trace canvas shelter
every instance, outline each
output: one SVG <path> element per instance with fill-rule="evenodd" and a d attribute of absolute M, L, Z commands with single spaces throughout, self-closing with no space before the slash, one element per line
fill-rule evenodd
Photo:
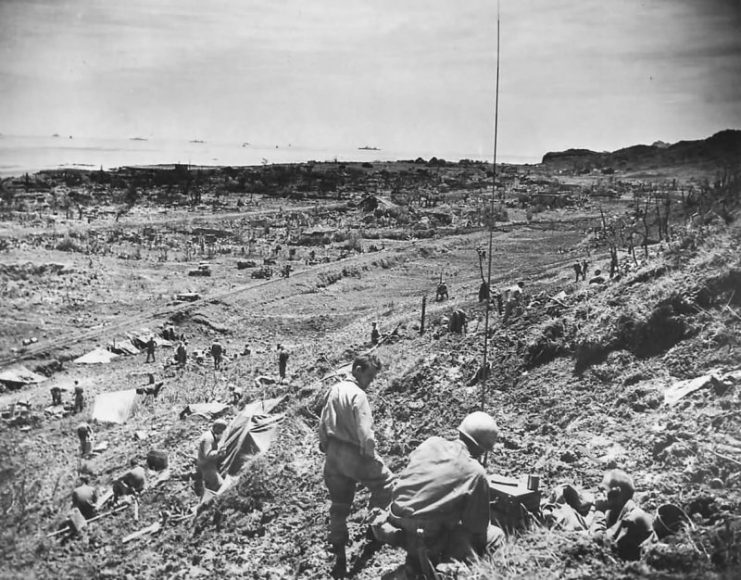
<path fill-rule="evenodd" d="M 73 362 L 79 364 L 104 364 L 109 363 L 119 355 L 117 355 L 105 349 L 99 347 L 74 360 Z"/>
<path fill-rule="evenodd" d="M 284 414 L 270 414 L 286 397 L 283 396 L 276 398 L 253 402 L 245 406 L 227 427 L 222 440 L 222 446 L 226 449 L 226 454 L 219 468 L 223 476 L 236 476 L 247 461 L 256 457 L 266 452 L 277 435 L 279 426 L 285 417 Z"/>
<path fill-rule="evenodd" d="M 33 372 L 21 365 L 6 370 L 0 373 L 0 382 L 11 388 L 18 388 L 24 385 L 31 384 L 37 384 L 47 380 L 47 377 Z"/>
<path fill-rule="evenodd" d="M 126 338 L 127 339 L 121 339 L 115 340 L 109 344 L 110 351 L 116 354 L 121 355 L 135 355 L 140 353 L 140 350 L 134 345 L 130 339 Z"/>
<path fill-rule="evenodd" d="M 92 419 L 97 421 L 111 423 L 123 424 L 129 419 L 136 407 L 136 389 L 125 390 L 102 393 L 96 396 L 93 407 L 92 415 Z"/>

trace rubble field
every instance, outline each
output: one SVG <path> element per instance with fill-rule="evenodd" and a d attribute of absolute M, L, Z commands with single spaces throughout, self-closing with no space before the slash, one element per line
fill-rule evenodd
<path fill-rule="evenodd" d="M 686 221 L 679 200 L 671 215 L 672 233 L 660 241 L 662 223 L 653 224 L 644 247 L 618 244 L 620 271 L 603 285 L 574 280 L 573 261 L 588 259 L 592 270 L 610 271 L 610 242 L 621 223 L 645 226 L 628 218 L 635 211 L 634 184 L 610 199 L 591 196 L 603 179 L 582 177 L 572 205 L 543 207 L 531 216 L 537 198 L 502 206 L 491 237 L 492 286 L 496 291 L 523 280 L 526 299 L 506 320 L 493 306 L 489 318 L 489 380 L 473 380 L 482 362 L 487 309 L 476 297 L 488 264 L 480 262 L 477 249 L 489 250 L 489 230 L 476 215 L 485 209 L 477 168 L 448 166 L 441 175 L 451 184 L 435 203 L 387 191 L 404 167 L 358 168 L 357 177 L 373 181 L 375 195 L 353 191 L 348 177 L 338 196 L 276 200 L 268 190 L 244 197 L 220 186 L 217 206 L 159 215 L 155 189 L 142 188 L 138 202 L 117 220 L 49 225 L 42 212 L 32 220 L 9 214 L 0 224 L 0 285 L 0 364 L 19 364 L 48 378 L 41 384 L 7 385 L 0 392 L 0 409 L 24 402 L 25 414 L 0 420 L 0 557 L 0 578 L 328 578 L 333 563 L 324 541 L 329 507 L 316 431 L 327 376 L 370 348 L 371 323 L 377 320 L 383 339 L 375 350 L 386 366 L 369 390 L 380 453 L 394 472 L 404 468 L 410 451 L 432 434 L 453 437 L 460 419 L 483 404 L 501 425 L 503 437 L 487 459 L 486 471 L 510 477 L 537 474 L 544 494 L 565 481 L 592 490 L 609 467 L 620 467 L 634 476 L 638 503 L 652 514 L 661 503 L 676 503 L 693 519 L 694 530 L 632 562 L 620 561 L 608 546 L 536 524 L 509 537 L 500 551 L 454 574 L 463 578 L 734 578 L 741 572 L 741 233 L 734 208 L 730 220 Z M 187 404 L 230 400 L 232 387 L 241 388 L 245 402 L 286 395 L 278 410 L 287 414 L 269 451 L 251 462 L 234 487 L 193 516 L 195 442 L 210 422 L 201 416 L 179 417 Z M 135 456 L 143 461 L 152 448 L 168 453 L 169 477 L 154 485 L 160 474 L 152 470 L 135 518 L 130 508 L 91 523 L 80 536 L 64 542 L 49 536 L 64 521 L 79 471 L 92 473 L 92 483 L 105 490 Z M 148 385 L 164 382 L 158 396 L 142 395 L 126 424 L 93 424 L 96 442 L 108 445 L 91 459 L 80 459 L 76 425 L 89 417 L 96 394 Z M 350 576 L 359 580 L 397 577 L 404 551 L 386 546 L 369 551 L 366 536 L 366 491 L 359 490 L 351 519 Z M 171 327 L 188 338 L 189 362 L 182 370 L 173 364 L 173 347 L 158 346 L 155 363 L 145 363 L 146 353 L 119 356 L 107 364 L 83 365 L 72 362 L 85 352 Z M 86 406 L 82 414 L 47 414 L 52 384 L 68 388 L 76 380 L 85 388 Z M 206 350 L 217 337 L 227 349 L 223 368 L 215 371 Z M 449 332 L 447 319 L 456 308 L 468 313 L 468 333 Z M 276 344 L 289 351 L 287 379 L 278 380 Z M 437 303 L 434 291 L 443 278 L 450 297 Z M 160 522 L 159 528 L 125 543 L 126 536 Z M 111 200 L 132 190 L 123 181 L 110 192 Z M 202 176 L 203 205 L 215 191 Z M 263 266 L 272 268 L 271 277 L 255 278 L 250 274 Z M 206 262 L 211 275 L 188 275 Z M 401 188 L 415 189 L 411 171 Z M 192 302 L 178 299 L 178 294 L 196 295 Z"/>

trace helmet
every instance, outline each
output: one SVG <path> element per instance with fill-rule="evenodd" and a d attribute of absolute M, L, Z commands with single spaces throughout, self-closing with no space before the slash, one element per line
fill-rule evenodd
<path fill-rule="evenodd" d="M 213 423 L 211 428 L 215 431 L 223 431 L 227 428 L 227 424 L 225 420 L 221 419 L 216 419 Z"/>
<path fill-rule="evenodd" d="M 466 416 L 458 427 L 458 431 L 469 440 L 485 451 L 492 450 L 494 443 L 498 440 L 499 434 L 499 429 L 494 419 L 487 413 L 481 411 L 477 411 Z"/>

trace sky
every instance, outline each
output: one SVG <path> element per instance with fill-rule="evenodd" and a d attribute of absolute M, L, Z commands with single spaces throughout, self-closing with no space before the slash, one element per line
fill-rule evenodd
<path fill-rule="evenodd" d="M 493 0 L 69 0 L 0 0 L 0 133 L 7 135 L 71 135 L 89 137 L 172 139 L 326 147 L 376 146 L 386 150 L 438 152 L 440 156 L 491 158 L 493 148 L 497 50 L 497 2 Z M 501 0 L 498 159 L 540 158 L 545 152 L 575 147 L 602 151 L 643 143 L 704 138 L 724 128 L 741 128 L 741 0 Z"/>

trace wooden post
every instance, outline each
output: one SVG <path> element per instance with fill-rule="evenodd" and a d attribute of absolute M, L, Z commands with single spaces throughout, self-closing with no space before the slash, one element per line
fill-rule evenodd
<path fill-rule="evenodd" d="M 423 335 L 425 331 L 425 324 L 426 302 L 426 296 L 423 296 L 422 303 L 421 319 L 420 328 L 420 335 Z"/>

